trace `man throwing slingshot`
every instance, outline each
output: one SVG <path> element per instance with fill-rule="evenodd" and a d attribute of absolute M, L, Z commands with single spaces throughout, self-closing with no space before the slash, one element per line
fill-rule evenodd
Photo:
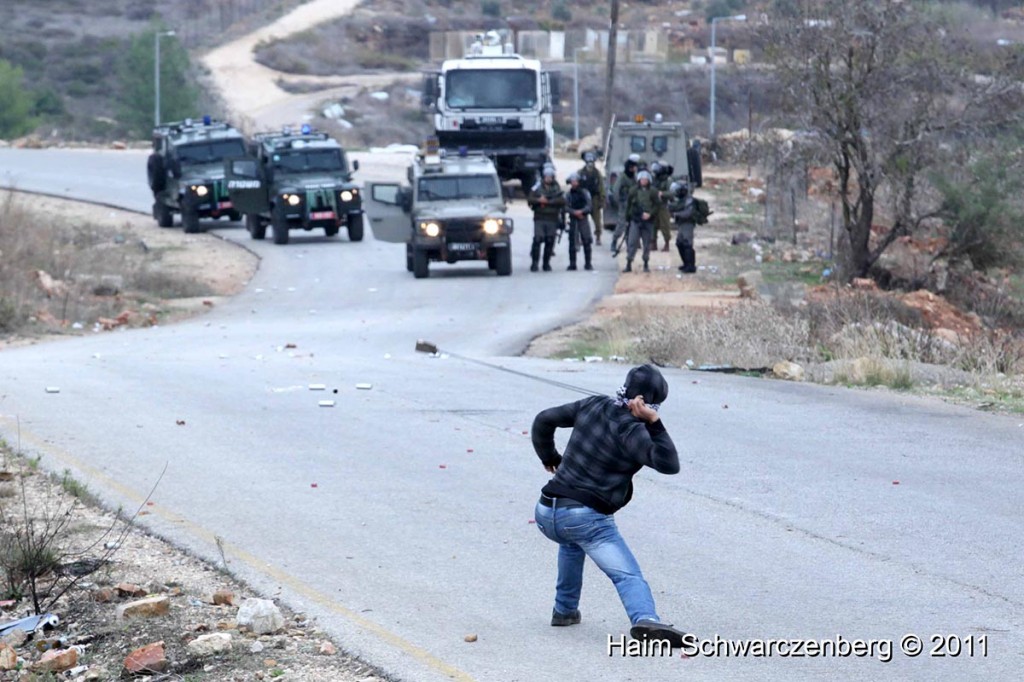
<path fill-rule="evenodd" d="M 668 395 L 668 384 L 658 369 L 650 364 L 633 368 L 615 397 L 596 396 L 541 411 L 535 418 L 531 432 L 533 447 L 547 471 L 555 475 L 543 488 L 535 510 L 536 525 L 545 536 L 559 545 L 555 603 L 551 621 L 551 626 L 571 626 L 581 621 L 579 607 L 585 558 L 589 556 L 613 582 L 631 622 L 631 636 L 639 640 L 666 640 L 674 647 L 682 647 L 684 633 L 662 622 L 656 611 L 652 593 L 633 554 L 618 531 L 613 515 L 632 499 L 632 476 L 646 465 L 663 474 L 677 474 L 680 468 L 676 447 L 659 417 L 658 408 Z M 554 435 L 557 428 L 573 428 L 563 455 L 556 451 Z"/>

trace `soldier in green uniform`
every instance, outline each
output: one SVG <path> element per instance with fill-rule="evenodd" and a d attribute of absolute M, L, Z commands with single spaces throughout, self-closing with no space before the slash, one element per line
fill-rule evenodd
<path fill-rule="evenodd" d="M 618 220 L 611 244 L 611 249 L 613 256 L 617 256 L 622 247 L 622 243 L 626 238 L 630 221 L 625 210 L 629 195 L 636 186 L 636 176 L 639 166 L 639 155 L 631 154 L 625 163 L 623 172 L 619 177 L 612 191 L 612 203 L 618 215 Z"/>
<path fill-rule="evenodd" d="M 584 166 L 577 173 L 581 184 L 591 195 L 592 203 L 591 216 L 593 220 L 595 241 L 596 245 L 602 245 L 601 237 L 603 226 L 602 210 L 606 200 L 604 180 L 601 173 L 596 167 L 596 154 L 592 151 L 583 153 Z"/>
<path fill-rule="evenodd" d="M 655 232 L 652 241 L 652 249 L 657 251 L 657 234 L 660 233 L 663 238 L 664 244 L 662 251 L 669 252 L 669 243 L 671 239 L 671 220 L 669 212 L 665 204 L 669 198 L 669 187 L 671 183 L 671 167 L 656 161 L 651 164 L 650 171 L 652 175 L 652 183 L 658 191 L 662 204 L 655 217 Z"/>
<path fill-rule="evenodd" d="M 643 243 L 643 272 L 649 272 L 649 258 L 651 245 L 653 238 L 655 217 L 662 204 L 658 190 L 653 186 L 650 172 L 645 170 L 637 173 L 637 185 L 630 193 L 626 203 L 625 214 L 629 220 L 629 229 L 627 237 L 627 262 L 623 272 L 632 272 L 632 262 L 635 257 L 639 243 Z"/>
<path fill-rule="evenodd" d="M 531 271 L 536 272 L 541 255 L 541 247 L 543 244 L 543 271 L 551 271 L 551 261 L 557 232 L 561 224 L 563 210 L 566 202 L 564 194 L 557 182 L 554 168 L 545 168 L 542 181 L 533 187 L 528 198 L 528 203 L 534 213 L 534 234 L 531 250 Z"/>

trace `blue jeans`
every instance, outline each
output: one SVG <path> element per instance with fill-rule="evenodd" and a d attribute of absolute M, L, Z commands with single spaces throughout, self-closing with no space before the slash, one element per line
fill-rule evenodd
<path fill-rule="evenodd" d="M 536 525 L 547 538 L 559 544 L 558 575 L 556 586 L 555 612 L 568 615 L 578 608 L 581 593 L 585 558 L 589 556 L 613 582 L 632 624 L 642 620 L 660 620 L 656 612 L 652 594 L 637 562 L 618 530 L 613 518 L 586 506 L 558 508 L 557 503 L 563 500 L 556 498 L 554 509 L 538 503 L 535 510 Z"/>

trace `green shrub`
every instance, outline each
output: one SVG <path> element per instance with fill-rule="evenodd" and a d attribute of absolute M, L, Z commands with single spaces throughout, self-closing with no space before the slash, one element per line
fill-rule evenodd
<path fill-rule="evenodd" d="M 31 131 L 36 126 L 36 121 L 32 116 L 35 101 L 31 92 L 24 87 L 24 75 L 22 69 L 14 66 L 4 60 L 0 60 L 0 138 L 21 136 Z"/>
<path fill-rule="evenodd" d="M 559 2 L 552 7 L 551 16 L 556 20 L 564 22 L 568 22 L 572 20 L 572 13 L 566 2 Z"/>

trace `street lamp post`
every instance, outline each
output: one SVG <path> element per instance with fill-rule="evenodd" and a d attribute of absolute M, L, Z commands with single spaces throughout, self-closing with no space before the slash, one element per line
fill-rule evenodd
<path fill-rule="evenodd" d="M 713 17 L 711 21 L 711 51 L 710 58 L 711 62 L 710 81 L 710 104 L 709 127 L 709 136 L 713 144 L 716 138 L 715 131 L 715 102 L 716 80 L 716 23 L 721 20 L 722 21 L 730 20 L 735 21 L 746 21 L 746 15 L 732 15 L 734 16 L 717 17 Z"/>
<path fill-rule="evenodd" d="M 159 127 L 161 119 L 161 92 L 160 77 L 161 73 L 160 60 L 160 37 L 175 36 L 175 30 L 168 30 L 166 31 L 157 31 L 154 36 L 154 82 L 155 94 L 154 117 L 154 125 Z"/>
<path fill-rule="evenodd" d="M 574 140 L 578 142 L 580 138 L 579 129 L 579 83 L 578 52 L 585 52 L 589 51 L 589 47 L 578 47 L 573 49 L 574 75 Z"/>

